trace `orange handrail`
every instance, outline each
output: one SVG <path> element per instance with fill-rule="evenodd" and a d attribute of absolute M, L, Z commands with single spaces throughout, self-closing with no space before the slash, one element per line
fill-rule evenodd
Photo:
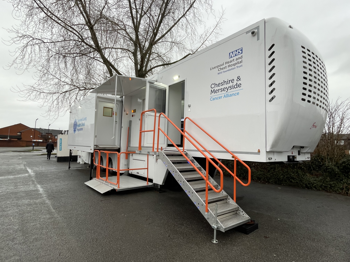
<path fill-rule="evenodd" d="M 147 167 L 143 168 L 125 169 L 120 169 L 120 163 L 121 155 L 124 154 L 126 155 L 136 153 L 134 152 L 124 152 L 106 151 L 95 150 L 94 152 L 98 152 L 99 156 L 99 160 L 97 165 L 95 162 L 95 160 L 93 161 L 96 166 L 96 178 L 107 182 L 116 185 L 119 189 L 120 187 L 120 172 L 124 171 L 137 170 L 142 170 L 146 169 L 147 171 L 147 178 L 146 182 L 148 186 L 149 174 L 149 155 L 147 155 Z M 108 167 L 109 155 L 110 154 L 117 154 L 117 168 L 114 168 Z M 108 170 L 112 170 L 117 172 L 117 179 L 116 183 L 113 182 L 108 179 Z M 100 157 L 101 153 L 105 153 L 107 158 L 106 162 L 106 166 L 101 165 L 100 162 Z M 100 173 L 100 168 L 102 167 L 106 169 L 106 176 L 105 178 L 101 178 Z M 94 157 L 95 159 L 95 155 L 94 153 Z"/>
<path fill-rule="evenodd" d="M 127 135 L 126 150 L 128 150 L 129 138 L 129 131 L 130 127 L 128 127 Z M 128 157 L 128 154 L 125 154 L 125 158 L 127 161 Z"/>
<path fill-rule="evenodd" d="M 206 212 L 208 212 L 208 185 L 216 192 L 221 192 L 223 189 L 223 171 L 218 167 L 221 165 L 234 179 L 234 187 L 233 198 L 236 203 L 236 183 L 237 179 L 243 186 L 248 186 L 251 182 L 251 169 L 239 158 L 230 151 L 214 138 L 207 132 L 191 119 L 188 117 L 185 118 L 183 131 L 180 130 L 164 113 L 160 113 L 158 117 L 158 123 L 157 146 L 157 152 L 159 152 L 159 135 L 161 131 L 164 135 L 193 167 L 202 177 L 206 182 Z M 233 173 L 224 165 L 186 130 L 186 122 L 188 118 L 191 122 L 195 125 L 220 146 L 234 158 L 234 171 Z M 153 132 L 153 145 L 152 150 L 154 153 L 154 147 L 156 119 L 156 109 L 151 109 L 142 112 L 141 115 L 140 129 L 139 142 L 139 150 L 141 150 L 141 134 L 144 132 Z M 203 175 L 199 170 L 189 159 L 184 153 L 186 138 L 206 159 L 206 176 Z M 183 148 L 181 151 L 178 147 L 170 138 L 160 127 L 160 123 L 161 115 L 172 124 L 183 136 Z M 142 115 L 150 111 L 154 111 L 155 115 L 154 120 L 154 130 L 142 130 Z M 209 181 L 209 161 L 220 173 L 220 189 L 217 190 Z M 248 183 L 243 183 L 237 176 L 237 160 L 248 169 Z M 220 163 L 218 166 L 210 159 L 212 158 L 218 163 Z M 205 151 L 211 157 L 209 157 L 202 151 Z M 194 143 L 196 143 L 203 149 L 201 149 Z"/>
<path fill-rule="evenodd" d="M 157 147 L 157 152 L 159 152 L 159 132 L 161 131 L 163 134 L 185 158 L 192 166 L 202 177 L 206 182 L 206 212 L 208 212 L 208 184 L 212 189 L 212 190 L 218 193 L 222 191 L 223 189 L 223 173 L 221 169 L 197 146 L 192 142 L 190 138 L 189 138 L 163 113 L 159 114 L 158 122 L 158 126 Z M 177 146 L 169 137 L 160 127 L 160 119 L 162 115 L 185 137 L 186 137 L 189 142 L 206 158 L 207 165 L 206 166 L 206 176 L 203 176 L 203 175 L 200 171 L 190 160 Z M 220 189 L 216 189 L 209 181 L 209 161 L 220 173 Z"/>
<path fill-rule="evenodd" d="M 147 132 L 153 132 L 153 141 L 152 152 L 154 152 L 154 142 L 155 138 L 156 122 L 156 109 L 150 109 L 145 111 L 144 110 L 141 114 L 140 121 L 140 128 L 139 141 L 139 145 L 138 149 L 140 152 L 141 148 L 141 137 L 142 133 Z M 149 112 L 150 111 L 154 111 L 154 129 L 152 130 L 142 130 L 143 119 L 143 115 L 147 112 Z"/>
<path fill-rule="evenodd" d="M 187 118 L 190 121 L 208 136 L 219 145 L 234 158 L 234 173 L 231 172 L 225 165 L 221 164 L 225 169 L 230 174 L 233 176 L 234 180 L 234 200 L 236 203 L 236 181 L 237 179 L 240 183 L 240 184 L 244 186 L 248 186 L 251 182 L 251 170 L 249 166 L 247 165 L 239 158 L 214 138 L 196 123 L 190 118 L 186 117 L 184 121 L 183 132 L 184 133 L 186 133 L 202 147 L 204 148 L 206 152 L 212 156 L 215 160 L 219 162 L 219 160 L 215 157 L 206 149 L 195 139 L 193 137 L 187 130 L 186 132 L 186 122 Z M 248 181 L 247 183 L 243 183 L 237 176 L 236 171 L 236 166 L 237 160 L 248 169 Z M 185 147 L 185 139 L 188 137 L 183 136 L 183 151 Z"/>

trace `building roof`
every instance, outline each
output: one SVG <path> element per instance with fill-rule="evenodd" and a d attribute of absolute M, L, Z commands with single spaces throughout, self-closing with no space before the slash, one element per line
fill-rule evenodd
<path fill-rule="evenodd" d="M 22 133 L 28 130 L 34 130 L 34 129 L 44 135 L 44 134 L 49 133 L 55 136 L 59 135 L 57 134 L 61 134 L 68 131 L 66 130 L 49 129 L 45 128 L 35 128 L 27 126 L 21 123 L 17 123 L 19 124 L 13 124 L 15 125 L 8 126 L 1 128 L 0 129 L 9 129 L 9 131 L 11 127 L 18 127 L 18 129 L 16 129 L 21 131 L 17 131 L 15 132 L 20 132 Z M 8 136 L 7 132 L 6 130 L 6 135 Z"/>
<path fill-rule="evenodd" d="M 27 128 L 22 130 L 19 132 L 23 132 L 27 130 L 33 129 L 35 128 L 31 128 L 29 127 Z"/>
<path fill-rule="evenodd" d="M 37 128 L 34 130 L 38 131 L 43 134 L 49 133 L 55 136 L 56 136 L 63 133 L 65 131 L 63 130 L 50 129 L 44 128 Z"/>

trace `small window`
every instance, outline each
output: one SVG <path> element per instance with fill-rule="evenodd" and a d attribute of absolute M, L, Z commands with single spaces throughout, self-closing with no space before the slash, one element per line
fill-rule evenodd
<path fill-rule="evenodd" d="M 110 117 L 114 116 L 113 115 L 113 108 L 107 107 L 103 107 L 103 116 Z"/>

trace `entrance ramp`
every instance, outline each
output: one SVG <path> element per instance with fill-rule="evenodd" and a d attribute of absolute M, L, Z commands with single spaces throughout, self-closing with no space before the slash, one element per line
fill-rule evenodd
<path fill-rule="evenodd" d="M 112 190 L 114 188 L 109 185 L 104 184 L 106 183 L 102 183 L 103 181 L 93 178 L 95 179 L 93 179 L 89 181 L 85 182 L 86 185 L 100 193 L 103 194 Z"/>
<path fill-rule="evenodd" d="M 115 176 L 109 176 L 108 179 L 109 182 L 104 181 L 105 177 L 100 177 L 103 179 L 99 179 L 95 178 L 89 181 L 85 182 L 86 185 L 100 193 L 103 194 L 112 190 L 121 191 L 131 190 L 150 187 L 153 187 L 153 183 L 149 182 L 139 179 L 129 176 L 123 175 L 124 176 L 120 176 L 120 187 L 111 183 L 117 183 L 117 177 Z"/>

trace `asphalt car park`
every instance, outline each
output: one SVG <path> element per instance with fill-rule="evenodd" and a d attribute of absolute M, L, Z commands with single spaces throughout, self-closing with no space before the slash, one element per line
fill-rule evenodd
<path fill-rule="evenodd" d="M 5 150 L 0 153 L 0 208 L 1 212 L 0 235 L 0 261 L 292 261 L 350 261 L 350 197 L 335 194 L 267 184 L 253 183 L 248 187 L 237 187 L 237 202 L 249 216 L 259 223 L 259 229 L 248 235 L 232 230 L 225 233 L 218 232 L 218 244 L 212 244 L 213 230 L 205 219 L 196 209 L 185 193 L 175 187 L 164 187 L 161 192 L 153 188 L 131 191 L 119 192 L 113 191 L 103 196 L 83 184 L 89 179 L 89 170 L 86 166 L 73 163 L 72 168 L 68 171 L 68 163 L 56 162 L 54 157 L 49 160 L 39 152 L 7 152 Z M 225 177 L 225 191 L 232 194 L 232 181 Z"/>

